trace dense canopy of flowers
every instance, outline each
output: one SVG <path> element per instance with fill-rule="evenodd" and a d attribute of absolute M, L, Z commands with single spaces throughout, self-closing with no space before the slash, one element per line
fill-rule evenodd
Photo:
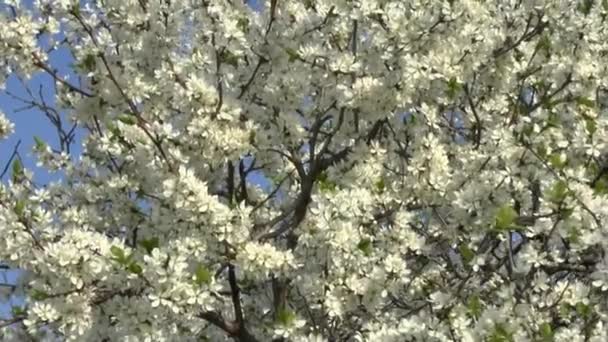
<path fill-rule="evenodd" d="M 17 159 L 11 167 L 11 179 L 0 188 L 0 261 L 28 272 L 26 305 L 16 308 L 12 321 L 1 323 L 5 333 L 20 323 L 29 334 L 52 334 L 75 341 L 293 341 L 608 341 L 608 1 L 590 0 L 411 0 L 269 0 L 254 6 L 238 0 L 35 0 L 28 5 L 6 0 L 0 15 L 0 84 L 10 77 L 28 78 L 42 72 L 56 85 L 56 98 L 47 103 L 33 95 L 32 104 L 48 115 L 62 111 L 87 132 L 80 155 L 70 156 L 70 131 L 58 148 L 37 139 L 34 151 L 41 165 L 64 175 L 61 181 L 39 187 Z M 54 53 L 69 51 L 74 60 L 70 74 L 56 71 Z M 0 115 L 0 137 L 12 132 L 12 125 Z"/>

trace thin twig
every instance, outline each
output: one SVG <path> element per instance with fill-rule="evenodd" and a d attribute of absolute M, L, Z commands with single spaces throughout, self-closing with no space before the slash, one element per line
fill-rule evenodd
<path fill-rule="evenodd" d="M 0 329 L 11 326 L 12 325 L 20 322 L 24 320 L 26 318 L 23 316 L 19 316 L 8 320 L 4 320 L 0 321 Z"/>
<path fill-rule="evenodd" d="M 18 140 L 14 147 L 13 151 L 2 172 L 0 175 L 0 179 L 2 179 L 7 172 L 13 160 L 18 154 L 18 149 L 21 143 L 21 140 Z"/>

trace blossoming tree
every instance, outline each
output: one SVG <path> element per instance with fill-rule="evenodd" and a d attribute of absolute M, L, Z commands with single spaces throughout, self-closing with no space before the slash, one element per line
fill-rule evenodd
<path fill-rule="evenodd" d="M 608 136 L 608 1 L 350 0 L 272 0 L 255 9 L 239 0 L 106 0 L 92 1 L 36 0 L 28 5 L 6 0 L 0 19 L 0 83 L 12 74 L 26 79 L 39 72 L 52 78 L 57 97 L 47 104 L 32 93 L 31 105 L 48 114 L 66 112 L 74 123 L 87 130 L 80 156 L 69 156 L 70 128 L 57 121 L 62 143 L 58 148 L 38 139 L 33 150 L 42 166 L 63 174 L 63 181 L 40 187 L 17 159 L 10 168 L 11 180 L 0 186 L 0 261 L 28 272 L 26 305 L 14 309 L 14 318 L 0 323 L 5 331 L 20 326 L 31 335 L 50 332 L 63 339 L 82 341 L 417 341 L 608 341 L 608 320 Z M 53 66 L 53 53 L 67 49 L 75 59 L 69 77 Z M 11 124 L 1 116 L 0 133 L 10 134 Z"/>

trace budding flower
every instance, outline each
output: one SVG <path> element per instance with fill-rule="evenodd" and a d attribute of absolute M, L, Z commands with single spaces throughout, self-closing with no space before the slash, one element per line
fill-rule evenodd
<path fill-rule="evenodd" d="M 14 124 L 6 118 L 6 117 L 3 112 L 0 111 L 0 140 L 5 138 L 7 137 L 14 132 Z"/>

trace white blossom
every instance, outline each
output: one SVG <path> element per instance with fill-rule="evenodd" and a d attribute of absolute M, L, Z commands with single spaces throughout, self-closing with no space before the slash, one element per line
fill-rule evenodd
<path fill-rule="evenodd" d="M 31 2 L 5 1 L 0 8 L 0 84 L 16 113 L 0 114 L 0 140 L 19 129 L 18 108 L 28 108 L 56 126 L 59 140 L 36 141 L 32 151 L 38 167 L 57 174 L 59 181 L 39 185 L 32 170 L 13 157 L 0 185 L 0 256 L 1 265 L 28 273 L 17 285 L 0 284 L 2 298 L 23 294 L 26 301 L 11 314 L 18 324 L 0 318 L 0 340 L 51 339 L 82 341 L 268 341 L 281 338 L 291 341 L 605 341 L 608 310 L 604 304 L 608 287 L 608 148 L 605 94 L 608 88 L 608 36 L 605 1 L 474 1 L 323 0 L 239 1 L 105 1 L 92 3 L 61 0 L 42 0 Z M 15 79 L 25 89 L 14 91 Z"/>

